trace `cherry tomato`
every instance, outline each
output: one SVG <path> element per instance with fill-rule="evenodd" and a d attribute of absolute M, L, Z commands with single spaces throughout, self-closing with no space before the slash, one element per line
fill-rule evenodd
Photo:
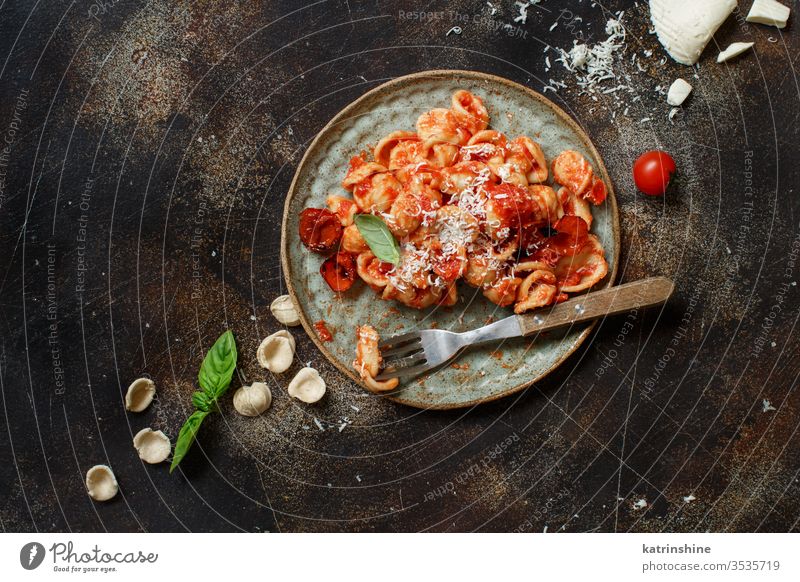
<path fill-rule="evenodd" d="M 299 230 L 300 238 L 307 248 L 315 252 L 326 253 L 335 249 L 341 239 L 343 228 L 338 217 L 327 209 L 307 208 L 300 213 Z"/>
<path fill-rule="evenodd" d="M 654 150 L 643 153 L 635 162 L 633 168 L 633 174 L 635 183 L 638 189 L 645 194 L 653 196 L 658 196 L 663 195 L 666 191 L 672 176 L 676 170 L 676 165 L 674 160 L 670 155 L 662 151 Z"/>
<path fill-rule="evenodd" d="M 333 291 L 338 292 L 343 292 L 348 290 L 354 284 L 356 277 L 356 262 L 353 254 L 345 252 L 337 252 L 323 262 L 320 268 L 320 272 L 326 282 Z"/>

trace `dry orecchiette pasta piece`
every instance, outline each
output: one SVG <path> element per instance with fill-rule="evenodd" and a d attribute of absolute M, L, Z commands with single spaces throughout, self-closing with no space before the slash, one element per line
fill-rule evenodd
<path fill-rule="evenodd" d="M 473 134 L 485 129 L 489 123 L 489 114 L 481 98 L 465 90 L 459 90 L 452 95 L 451 102 L 451 109 L 459 124 Z"/>
<path fill-rule="evenodd" d="M 309 367 L 305 367 L 299 371 L 290 383 L 287 390 L 290 396 L 307 403 L 315 403 L 323 397 L 326 391 L 326 384 L 316 369 Z"/>
<path fill-rule="evenodd" d="M 381 382 L 376 381 L 375 377 L 379 374 L 382 360 L 378 346 L 379 338 L 378 334 L 372 326 L 363 325 L 356 328 L 357 341 L 356 352 L 356 358 L 353 364 L 356 370 L 370 391 L 375 392 L 383 392 L 395 389 L 400 382 L 397 378 Z"/>
<path fill-rule="evenodd" d="M 563 214 L 577 216 L 583 219 L 590 229 L 594 218 L 593 217 L 589 202 L 583 198 L 573 193 L 567 187 L 563 187 L 558 191 L 558 196 L 563 209 Z"/>
<path fill-rule="evenodd" d="M 153 381 L 148 378 L 138 378 L 131 383 L 127 390 L 125 398 L 125 405 L 127 410 L 134 412 L 141 412 L 147 408 L 151 403 L 155 394 L 155 385 Z"/>
<path fill-rule="evenodd" d="M 353 157 L 350 161 L 347 173 L 342 182 L 342 187 L 350 192 L 359 184 L 368 178 L 375 174 L 388 172 L 386 167 L 375 162 L 368 162 L 364 159 L 363 155 Z"/>
<path fill-rule="evenodd" d="M 329 210 L 337 216 L 341 222 L 342 226 L 346 227 L 353 224 L 354 217 L 358 209 L 355 201 L 354 200 L 335 195 L 329 195 L 326 200 L 326 204 Z"/>
<path fill-rule="evenodd" d="M 353 224 L 345 228 L 343 232 L 341 244 L 344 250 L 351 253 L 360 253 L 369 250 L 369 247 L 355 224 Z"/>
<path fill-rule="evenodd" d="M 520 314 L 530 310 L 549 305 L 554 302 L 558 294 L 556 278 L 551 270 L 542 264 L 540 266 L 545 268 L 537 268 L 527 275 L 520 285 L 517 291 L 516 303 L 514 307 L 514 312 Z"/>
<path fill-rule="evenodd" d="M 145 428 L 138 432 L 133 439 L 133 445 L 141 459 L 146 462 L 152 464 L 161 463 L 169 457 L 171 450 L 171 446 L 170 439 L 160 430 L 155 432 L 150 428 Z"/>
<path fill-rule="evenodd" d="M 271 312 L 277 321 L 284 325 L 291 326 L 296 326 L 300 324 L 300 318 L 298 313 L 290 296 L 288 295 L 281 295 L 271 302 L 270 308 Z"/>
<path fill-rule="evenodd" d="M 566 187 L 575 194 L 579 196 L 583 194 L 593 182 L 593 172 L 591 166 L 584 156 L 578 152 L 573 150 L 565 150 L 558 155 L 552 162 L 551 167 L 554 180 L 559 184 Z"/>
<path fill-rule="evenodd" d="M 458 145 L 465 145 L 469 138 L 469 133 L 461 127 L 452 111 L 448 109 L 437 108 L 422 114 L 418 119 L 416 125 L 417 132 L 423 143 L 429 143 L 433 141 L 436 143 L 448 143 Z"/>
<path fill-rule="evenodd" d="M 291 365 L 293 360 L 295 349 L 295 341 L 292 335 L 286 330 L 281 330 L 264 339 L 261 343 L 257 351 L 257 358 L 260 365 L 265 368 L 274 373 L 284 373 Z"/>
<path fill-rule="evenodd" d="M 117 493 L 119 488 L 118 483 L 113 472 L 109 466 L 105 465 L 95 465 L 87 471 L 85 482 L 88 494 L 96 501 L 106 501 L 112 499 Z"/>
<path fill-rule="evenodd" d="M 392 155 L 399 156 L 401 151 L 408 152 L 407 147 L 419 147 L 419 138 L 415 132 L 409 131 L 394 131 L 380 140 L 373 150 L 373 154 L 375 161 L 391 170 L 413 163 L 417 163 L 422 160 L 411 158 L 399 160 L 397 157 L 393 162 Z M 398 150 L 396 155 L 393 151 L 402 146 L 404 150 Z"/>
<path fill-rule="evenodd" d="M 234 408 L 240 415 L 251 417 L 259 416 L 270 407 L 272 401 L 272 397 L 270 389 L 265 383 L 255 381 L 252 385 L 240 387 L 235 393 L 233 399 Z"/>
<path fill-rule="evenodd" d="M 360 183 L 353 189 L 353 197 L 359 209 L 365 212 L 374 213 L 380 213 L 388 211 L 404 186 L 390 172 L 383 172 L 371 176 Z"/>
<path fill-rule="evenodd" d="M 595 235 L 589 234 L 586 244 L 579 252 L 572 256 L 563 256 L 555 265 L 554 272 L 560 284 L 561 291 L 567 293 L 576 293 L 591 288 L 605 277 L 608 271 L 608 265 L 604 256 L 604 250 L 599 240 Z"/>

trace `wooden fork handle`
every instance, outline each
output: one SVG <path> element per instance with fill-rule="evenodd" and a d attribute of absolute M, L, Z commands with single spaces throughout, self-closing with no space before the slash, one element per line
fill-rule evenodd
<path fill-rule="evenodd" d="M 672 281 L 663 277 L 654 277 L 587 293 L 550 308 L 517 316 L 523 336 L 525 336 L 634 310 L 662 304 L 669 298 L 675 286 Z"/>

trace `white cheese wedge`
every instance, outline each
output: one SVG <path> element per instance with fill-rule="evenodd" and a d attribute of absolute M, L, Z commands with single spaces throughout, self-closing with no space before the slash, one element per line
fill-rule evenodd
<path fill-rule="evenodd" d="M 755 44 L 752 42 L 737 42 L 729 45 L 726 49 L 719 53 L 717 60 L 718 63 L 722 63 L 750 49 Z"/>
<path fill-rule="evenodd" d="M 694 65 L 698 60 L 703 50 L 715 32 L 734 10 L 737 4 L 737 0 L 694 0 L 690 2 L 685 0 L 650 0 L 651 19 L 659 40 L 669 54 L 676 62 L 687 65 Z"/>
<path fill-rule="evenodd" d="M 668 104 L 674 107 L 680 106 L 692 91 L 692 87 L 686 80 L 679 78 L 673 82 L 668 91 L 667 98 Z"/>
<path fill-rule="evenodd" d="M 774 0 L 755 0 L 746 18 L 746 22 L 751 22 L 774 26 L 778 28 L 785 28 L 790 14 L 790 8 Z"/>

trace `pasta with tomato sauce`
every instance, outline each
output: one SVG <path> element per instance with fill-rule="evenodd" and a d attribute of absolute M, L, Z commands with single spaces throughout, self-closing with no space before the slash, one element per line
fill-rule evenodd
<path fill-rule="evenodd" d="M 435 108 L 418 116 L 414 130 L 396 130 L 378 141 L 371 152 L 363 151 L 351 159 L 340 186 L 353 197 L 337 193 L 329 195 L 325 208 L 307 208 L 300 214 L 300 239 L 312 251 L 328 256 L 320 272 L 333 291 L 344 294 L 359 278 L 385 300 L 393 300 L 414 309 L 456 305 L 460 282 L 480 290 L 491 303 L 512 308 L 518 314 L 566 300 L 569 294 L 587 290 L 606 277 L 608 267 L 600 240 L 589 232 L 592 224 L 591 206 L 602 204 L 607 194 L 606 186 L 582 153 L 568 149 L 557 154 L 548 165 L 543 149 L 530 135 L 509 137 L 490 127 L 490 115 L 481 97 L 463 89 L 453 94 L 449 108 Z M 377 331 L 368 326 L 358 327 L 358 355 L 355 366 L 367 386 L 375 392 L 393 389 L 397 382 L 383 383 L 375 381 L 380 365 Z M 399 245 L 399 260 L 393 264 L 379 259 L 359 230 L 357 216 L 368 213 L 381 219 Z"/>

